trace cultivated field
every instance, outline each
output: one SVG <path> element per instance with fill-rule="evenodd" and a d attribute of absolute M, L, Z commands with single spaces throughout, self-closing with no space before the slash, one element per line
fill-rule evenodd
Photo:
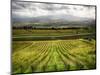
<path fill-rule="evenodd" d="M 13 36 L 57 36 L 70 35 L 76 34 L 89 33 L 93 33 L 94 31 L 92 27 L 92 30 L 87 28 L 74 28 L 70 29 L 72 28 L 68 29 L 52 29 L 48 28 L 50 29 L 13 29 Z"/>
<path fill-rule="evenodd" d="M 96 69 L 96 12 L 96 6 L 94 5 L 87 5 L 83 6 L 81 5 L 61 4 L 63 5 L 53 3 L 49 3 L 39 2 L 41 3 L 35 2 L 13 1 L 12 4 L 12 19 L 11 17 L 12 23 L 12 59 L 11 63 L 12 67 L 12 74 L 14 75 L 19 74 L 23 74 L 51 72 L 70 71 L 83 70 L 87 70 Z"/>
<path fill-rule="evenodd" d="M 91 69 L 95 69 L 96 67 L 96 63 L 95 59 L 96 61 L 95 48 L 95 40 L 93 39 L 89 40 L 83 39 L 74 39 L 70 40 L 52 40 L 36 41 L 13 41 L 13 48 L 12 57 L 12 61 L 13 69 L 12 67 L 13 73 L 27 73 L 42 72 L 57 71 L 61 71 L 78 70 Z"/>

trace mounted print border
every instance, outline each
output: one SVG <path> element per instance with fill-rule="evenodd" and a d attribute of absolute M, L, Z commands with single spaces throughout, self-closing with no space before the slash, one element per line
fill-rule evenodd
<path fill-rule="evenodd" d="M 27 1 L 12 1 L 11 4 L 11 19 L 12 39 L 12 52 L 11 56 L 12 74 L 23 74 L 38 73 L 53 72 L 70 71 L 87 70 L 91 70 L 96 69 L 96 10 L 96 5 L 87 5 L 77 4 L 57 3 L 47 2 Z"/>

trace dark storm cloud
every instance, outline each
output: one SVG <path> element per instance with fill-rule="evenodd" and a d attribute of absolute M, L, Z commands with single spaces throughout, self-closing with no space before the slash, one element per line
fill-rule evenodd
<path fill-rule="evenodd" d="M 34 11 L 36 10 L 36 6 L 32 3 L 28 2 L 22 2 L 16 1 L 18 2 L 14 1 L 12 3 L 12 10 L 15 11 L 20 11 L 21 9 L 21 11 L 25 9 L 31 10 Z"/>
<path fill-rule="evenodd" d="M 63 6 L 59 9 L 68 9 L 69 11 L 70 7 L 68 6 Z"/>
<path fill-rule="evenodd" d="M 40 6 L 37 6 L 41 9 L 51 11 L 63 10 L 64 9 L 69 10 L 70 8 L 68 6 L 62 5 L 60 7 L 56 6 L 60 4 L 54 4 L 46 3 L 42 3 L 44 4 L 40 4 Z"/>
<path fill-rule="evenodd" d="M 62 15 L 66 15 L 64 16 L 69 15 L 80 17 L 94 18 L 95 14 L 95 12 L 94 14 L 95 10 L 94 7 L 90 6 L 86 6 L 74 5 L 67 5 L 57 4 L 45 3 L 41 3 L 29 2 L 17 1 L 13 1 L 12 4 L 12 16 L 15 18 L 23 18 L 21 17 L 26 18 L 32 17 L 30 18 L 34 17 L 32 18 L 42 16 L 49 16 L 47 15 L 51 16 L 49 15 L 57 17 L 55 16 L 58 15 L 56 16 Z"/>
<path fill-rule="evenodd" d="M 78 11 L 83 11 L 84 10 L 84 6 L 76 5 L 74 5 L 73 8 L 73 10 Z"/>
<path fill-rule="evenodd" d="M 16 2 L 12 2 L 12 10 L 18 10 L 24 8 Z"/>
<path fill-rule="evenodd" d="M 26 9 L 24 8 L 29 9 L 30 9 L 34 11 L 34 9 L 35 11 L 37 7 L 38 8 L 43 10 L 52 11 L 63 10 L 63 9 L 67 10 L 71 9 L 69 7 L 65 5 L 61 5 L 60 7 L 56 6 L 55 5 L 55 4 L 45 3 L 39 3 L 25 2 L 19 2 L 13 1 L 12 4 L 12 9 L 15 10 Z M 58 4 L 56 4 L 56 5 L 60 5 Z M 38 4 L 39 4 L 39 5 L 38 6 Z"/>
<path fill-rule="evenodd" d="M 88 10 L 91 10 L 95 8 L 95 6 L 88 5 L 84 5 L 82 6 Z"/>

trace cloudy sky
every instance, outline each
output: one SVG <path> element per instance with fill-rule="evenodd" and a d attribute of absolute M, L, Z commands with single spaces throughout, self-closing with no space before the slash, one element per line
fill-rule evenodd
<path fill-rule="evenodd" d="M 63 15 L 64 16 L 65 14 L 65 19 L 67 15 L 69 15 L 77 17 L 86 18 L 95 19 L 95 7 L 94 6 L 90 6 L 76 5 L 72 5 L 58 4 L 43 3 L 26 2 L 16 1 L 13 1 L 12 4 L 12 17 L 15 18 L 34 18 L 44 16 L 55 16 L 57 18 L 61 18 L 56 16 L 58 16 L 61 15 L 59 16 Z"/>

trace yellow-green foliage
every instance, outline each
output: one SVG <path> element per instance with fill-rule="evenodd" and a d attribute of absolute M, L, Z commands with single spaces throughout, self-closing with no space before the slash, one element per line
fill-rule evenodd
<path fill-rule="evenodd" d="M 35 29 L 37 30 L 31 29 L 26 29 L 28 30 L 22 29 L 13 29 L 13 36 L 17 36 L 20 35 L 18 36 L 23 35 L 27 35 L 38 36 L 42 36 L 40 35 L 45 36 L 59 36 L 63 35 L 72 34 L 85 33 L 89 33 L 89 31 L 88 30 L 80 29 L 73 29 L 59 30 L 43 30 Z"/>
<path fill-rule="evenodd" d="M 39 72 L 56 71 L 72 70 L 91 69 L 95 69 L 96 65 L 95 66 L 96 62 L 95 47 L 95 40 L 91 39 L 93 40 L 89 41 L 84 39 L 75 39 L 73 40 L 52 40 L 48 41 L 50 40 L 40 41 L 13 41 L 13 46 L 12 61 L 13 69 L 13 73 L 26 73 Z"/>

